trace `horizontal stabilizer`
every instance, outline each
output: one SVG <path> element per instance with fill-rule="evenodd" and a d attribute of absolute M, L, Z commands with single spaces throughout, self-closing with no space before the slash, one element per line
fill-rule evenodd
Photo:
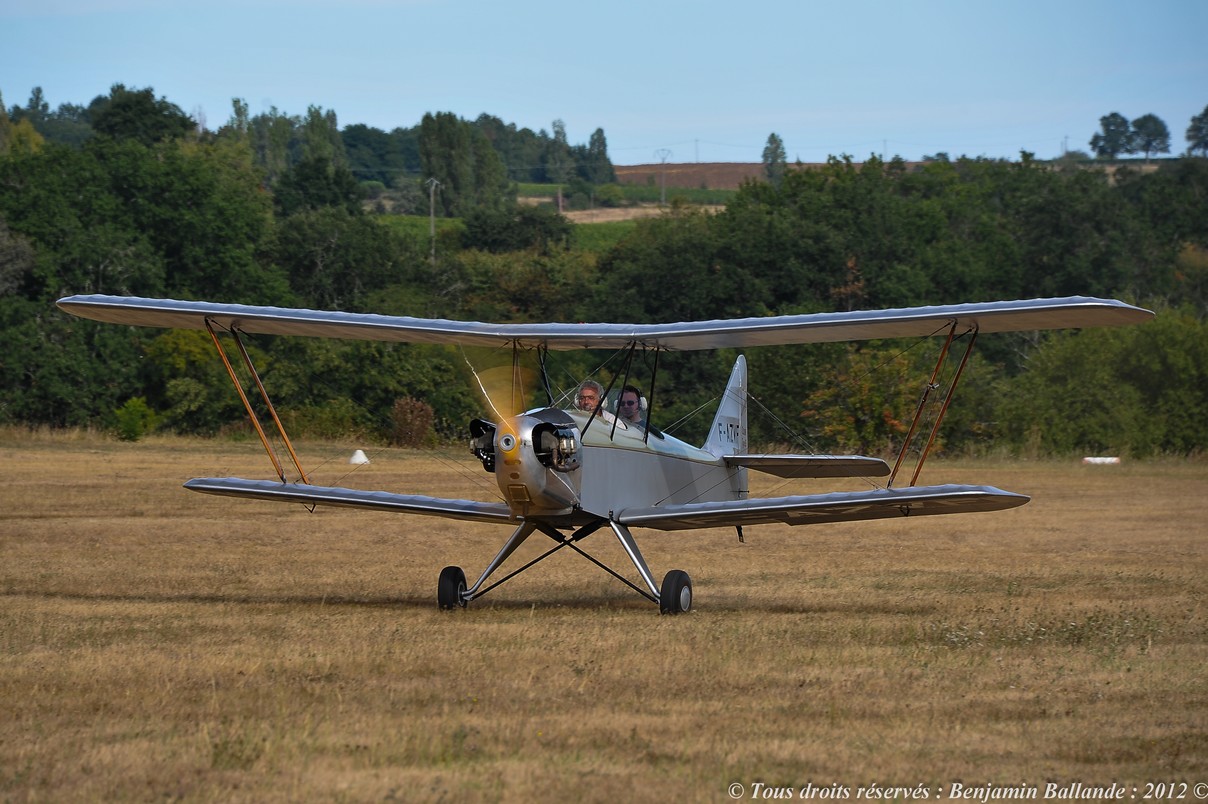
<path fill-rule="evenodd" d="M 512 522 L 511 512 L 506 504 L 399 494 L 387 492 L 286 483 L 273 480 L 256 480 L 237 478 L 195 478 L 183 484 L 186 489 L 215 495 L 316 505 L 353 507 L 427 515 L 479 522 Z"/>
<path fill-rule="evenodd" d="M 1019 506 L 1028 502 L 1030 497 L 987 486 L 943 485 L 928 487 L 915 487 L 718 502 L 695 503 L 627 509 L 617 512 L 615 519 L 624 525 L 670 530 L 779 523 L 798 525 L 1001 510 Z"/>
<path fill-rule="evenodd" d="M 802 455 L 785 454 L 781 455 L 730 455 L 723 457 L 727 466 L 745 467 L 783 478 L 885 477 L 890 471 L 888 464 L 881 459 L 861 456 Z"/>

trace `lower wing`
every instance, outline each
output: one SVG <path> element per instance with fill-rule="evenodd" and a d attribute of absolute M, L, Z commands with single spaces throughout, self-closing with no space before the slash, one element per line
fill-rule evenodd
<path fill-rule="evenodd" d="M 795 525 L 1001 510 L 1024 505 L 1030 497 L 987 486 L 945 485 L 822 494 L 623 509 L 614 518 L 623 525 L 672 530 L 779 523 Z M 317 505 L 351 507 L 425 515 L 480 522 L 515 522 L 507 504 L 278 482 L 280 481 L 227 478 L 194 478 L 183 485 L 189 490 L 222 496 Z"/>
<path fill-rule="evenodd" d="M 836 493 L 673 505 L 625 509 L 617 512 L 615 519 L 624 525 L 670 530 L 779 523 L 798 525 L 1000 510 L 1016 507 L 1028 502 L 1030 497 L 987 486 L 942 485 L 937 486 Z"/>
<path fill-rule="evenodd" d="M 316 505 L 341 506 L 410 513 L 481 522 L 513 522 L 511 511 L 505 504 L 392 493 L 288 483 L 270 480 L 256 480 L 237 478 L 195 478 L 184 483 L 186 489 L 215 495 Z"/>

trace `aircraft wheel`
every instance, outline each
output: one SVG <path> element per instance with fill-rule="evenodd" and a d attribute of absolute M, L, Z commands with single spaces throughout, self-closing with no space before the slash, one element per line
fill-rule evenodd
<path fill-rule="evenodd" d="M 456 566 L 448 566 L 441 571 L 438 586 L 438 599 L 439 609 L 448 610 L 465 607 L 468 603 L 462 596 L 467 587 L 466 577 L 462 569 Z"/>
<path fill-rule="evenodd" d="M 692 601 L 692 586 L 690 578 L 687 573 L 681 570 L 671 570 L 663 579 L 660 592 L 660 614 L 675 614 L 687 612 L 691 609 Z"/>

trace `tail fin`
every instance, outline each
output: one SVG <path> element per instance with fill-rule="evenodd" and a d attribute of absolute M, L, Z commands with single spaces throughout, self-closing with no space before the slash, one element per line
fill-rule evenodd
<path fill-rule="evenodd" d="M 703 449 L 716 457 L 746 453 L 748 449 L 747 408 L 747 369 L 745 357 L 740 355 L 735 364 L 723 395 Z"/>

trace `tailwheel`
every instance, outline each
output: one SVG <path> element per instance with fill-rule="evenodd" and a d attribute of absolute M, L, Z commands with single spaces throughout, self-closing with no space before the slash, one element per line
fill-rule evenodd
<path fill-rule="evenodd" d="M 672 570 L 664 577 L 661 587 L 659 604 L 661 614 L 675 614 L 687 612 L 691 609 L 692 599 L 692 587 L 691 580 L 687 573 L 681 570 Z"/>
<path fill-rule="evenodd" d="M 466 577 L 462 569 L 456 566 L 448 566 L 441 571 L 438 586 L 438 599 L 439 609 L 448 610 L 465 607 L 467 602 L 463 595 L 467 588 Z"/>

